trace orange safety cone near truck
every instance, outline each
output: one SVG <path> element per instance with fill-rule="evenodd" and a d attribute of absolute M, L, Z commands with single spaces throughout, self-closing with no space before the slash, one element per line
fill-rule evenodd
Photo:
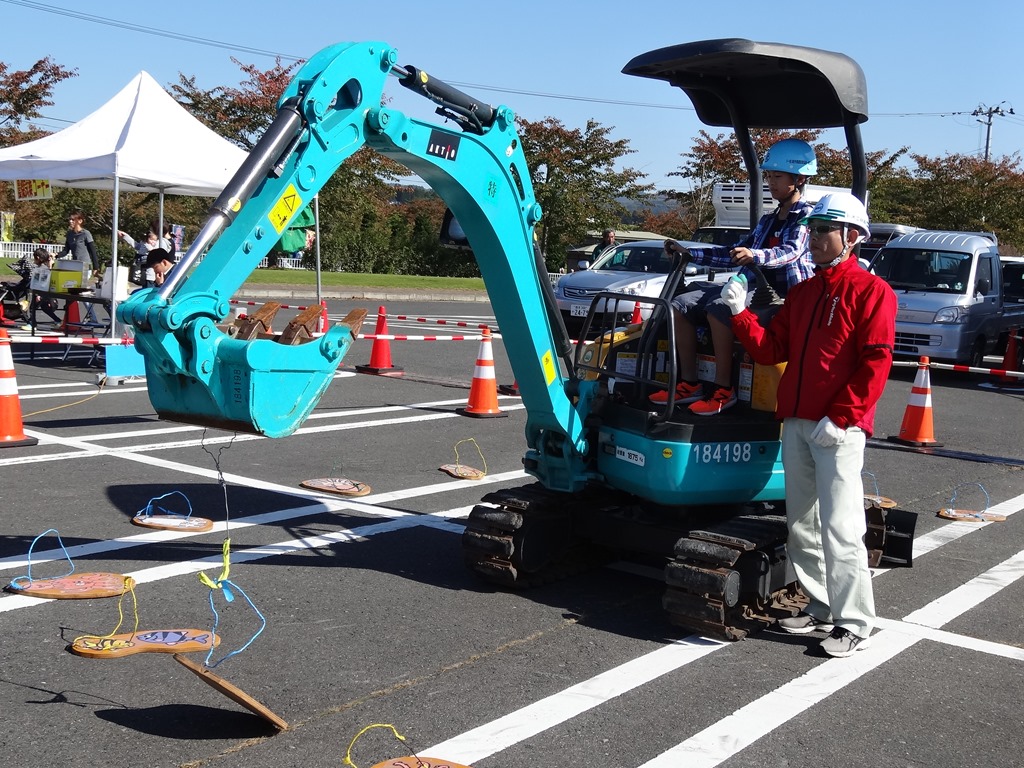
<path fill-rule="evenodd" d="M 389 335 L 387 324 L 385 306 L 379 306 L 378 315 L 369 364 L 364 366 L 355 366 L 358 372 L 376 375 L 400 375 L 404 370 L 400 367 L 393 365 L 391 356 L 389 339 L 380 337 Z"/>
<path fill-rule="evenodd" d="M 507 413 L 500 411 L 497 400 L 497 389 L 491 340 L 491 334 L 489 328 L 484 328 L 473 377 L 471 384 L 468 407 L 457 409 L 459 413 L 469 416 L 482 418 L 489 417 L 507 417 Z"/>
<path fill-rule="evenodd" d="M 24 432 L 16 377 L 11 350 L 11 342 L 6 330 L 0 328 L 0 447 L 15 447 L 37 445 L 38 439 L 26 436 Z"/>
<path fill-rule="evenodd" d="M 1006 348 L 1001 365 L 1002 372 L 1020 372 L 1019 362 L 1020 356 L 1018 341 L 1018 336 L 1022 331 L 1017 328 L 1010 328 L 1008 335 Z M 998 377 L 998 382 L 999 386 L 1020 386 L 1024 385 L 1024 378 L 1007 375 L 1004 373 Z"/>
<path fill-rule="evenodd" d="M 635 304 L 630 322 L 630 324 L 636 324 L 642 322 L 641 305 L 638 300 Z"/>
<path fill-rule="evenodd" d="M 321 315 L 321 327 L 320 329 L 322 333 L 326 333 L 329 329 L 329 319 L 326 301 L 321 301 L 320 303 L 322 308 Z"/>
<path fill-rule="evenodd" d="M 941 447 L 942 444 L 935 440 L 934 433 L 929 366 L 930 362 L 928 357 L 921 357 L 918 369 L 900 430 L 898 436 L 889 436 L 889 441 L 916 447 Z"/>

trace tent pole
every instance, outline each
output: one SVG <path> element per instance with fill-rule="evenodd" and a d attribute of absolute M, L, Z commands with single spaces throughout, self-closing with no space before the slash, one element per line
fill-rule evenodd
<path fill-rule="evenodd" d="M 319 305 L 322 301 L 321 266 L 320 233 L 319 196 L 315 195 L 313 199 L 315 226 L 315 244 L 316 292 L 316 300 Z"/>
<path fill-rule="evenodd" d="M 159 188 L 159 207 L 158 224 L 159 232 L 157 233 L 158 237 L 158 243 L 163 237 L 164 227 L 164 205 L 165 199 L 164 188 Z"/>
<path fill-rule="evenodd" d="M 110 338 L 117 338 L 116 323 L 117 291 L 118 279 L 118 241 L 119 219 L 119 177 L 115 172 L 113 182 L 113 206 L 112 217 L 113 221 L 112 242 L 110 273 L 110 296 L 111 300 L 110 313 L 111 318 L 110 327 Z"/>

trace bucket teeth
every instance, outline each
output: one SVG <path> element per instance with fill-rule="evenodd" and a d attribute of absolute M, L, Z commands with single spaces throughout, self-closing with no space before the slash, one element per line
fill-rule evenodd
<path fill-rule="evenodd" d="M 236 330 L 233 336 L 240 340 L 247 341 L 259 338 L 265 338 L 272 334 L 271 326 L 274 318 L 281 307 L 280 303 L 271 301 L 265 304 L 253 313 L 241 318 L 236 319 L 234 326 Z"/>
<path fill-rule="evenodd" d="M 318 332 L 322 310 L 321 306 L 311 306 L 301 312 L 291 320 L 277 339 L 278 343 L 289 345 L 296 345 L 311 340 L 314 334 Z"/>

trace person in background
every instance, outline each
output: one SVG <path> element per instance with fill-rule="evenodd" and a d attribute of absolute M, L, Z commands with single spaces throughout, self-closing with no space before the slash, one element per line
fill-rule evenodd
<path fill-rule="evenodd" d="M 596 245 L 593 250 L 591 261 L 594 262 L 607 250 L 613 247 L 617 244 L 616 239 L 616 233 L 614 229 L 603 229 L 601 242 Z"/>
<path fill-rule="evenodd" d="M 143 258 L 147 257 L 149 252 L 161 246 L 160 245 L 158 236 L 152 231 L 148 232 L 145 238 L 138 241 L 134 239 L 124 231 L 118 231 L 119 238 L 129 246 L 135 250 L 138 258 Z"/>
<path fill-rule="evenodd" d="M 146 263 L 146 287 L 161 286 L 169 273 L 175 265 L 169 252 L 162 248 L 156 248 L 149 252 Z"/>
<path fill-rule="evenodd" d="M 752 264 L 761 268 L 769 284 L 783 298 L 794 285 L 811 276 L 814 267 L 809 254 L 806 227 L 801 223 L 813 207 L 801 198 L 808 178 L 817 173 L 815 151 L 809 143 L 795 139 L 784 139 L 771 146 L 765 156 L 761 167 L 771 195 L 779 204 L 776 210 L 762 216 L 751 233 L 733 247 L 711 245 L 686 249 L 673 240 L 666 240 L 664 247 L 668 253 L 683 252 L 695 264 L 719 268 L 745 267 Z M 680 380 L 676 389 L 676 403 L 689 405 L 694 415 L 709 416 L 718 414 L 734 405 L 737 398 L 732 382 L 734 337 L 728 311 L 720 299 L 723 285 L 719 283 L 698 283 L 693 290 L 685 290 L 672 300 Z M 714 390 L 707 397 L 698 379 L 697 356 L 697 327 L 706 323 L 709 327 L 715 359 Z M 668 391 L 659 391 L 650 396 L 650 401 L 659 405 L 668 401 Z M 748 302 L 755 292 L 749 291 Z"/>
<path fill-rule="evenodd" d="M 897 298 L 886 282 L 862 268 L 852 250 L 871 233 L 863 202 L 847 192 L 822 196 L 807 218 L 815 275 L 791 288 L 784 304 L 765 329 L 747 306 L 746 280 L 740 275 L 728 281 L 721 295 L 731 314 L 733 331 L 756 362 L 769 365 L 788 362 L 778 386 L 776 416 L 783 421 L 782 446 L 788 531 L 787 551 L 800 586 L 810 600 L 804 612 L 777 622 L 786 633 L 832 632 L 820 644 L 828 656 L 845 657 L 868 647 L 876 617 L 865 540 L 866 527 L 861 476 L 866 440 L 872 433 L 876 405 L 882 395 L 892 364 Z"/>
<path fill-rule="evenodd" d="M 53 267 L 54 257 L 50 252 L 42 248 L 37 248 L 33 253 L 33 260 L 35 265 L 32 271 L 32 280 L 38 284 L 49 284 L 49 274 Z M 50 297 L 45 297 L 32 293 L 32 299 L 31 310 L 33 314 L 32 325 L 36 325 L 34 315 L 37 310 L 42 311 L 54 324 L 61 324 L 61 319 L 56 314 L 57 304 L 56 300 Z"/>
<path fill-rule="evenodd" d="M 85 218 L 82 210 L 75 210 L 69 216 L 69 228 L 67 232 L 64 248 L 56 255 L 57 260 L 67 255 L 72 259 L 85 262 L 90 265 L 92 271 L 96 271 L 98 267 L 98 256 L 92 234 L 87 230 L 83 228 Z"/>

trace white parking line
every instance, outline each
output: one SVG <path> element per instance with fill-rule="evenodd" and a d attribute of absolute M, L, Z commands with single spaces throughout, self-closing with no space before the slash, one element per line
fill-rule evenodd
<path fill-rule="evenodd" d="M 872 646 L 847 659 L 831 659 L 743 708 L 644 764 L 639 768 L 676 768 L 684 764 L 688 768 L 713 768 L 817 703 L 845 687 L 920 641 L 922 636 L 885 629 L 872 636 Z M 909 615 L 904 620 L 938 628 L 974 607 L 1024 576 L 1024 551 L 1007 560 Z"/>
<path fill-rule="evenodd" d="M 68 556 L 74 559 L 83 556 L 106 554 L 133 547 L 178 540 L 221 532 L 234 531 L 257 525 L 265 525 L 326 512 L 336 513 L 350 511 L 392 518 L 410 517 L 420 519 L 416 514 L 384 506 L 405 500 L 503 482 L 528 478 L 524 470 L 517 470 L 486 476 L 480 480 L 456 480 L 363 497 L 357 500 L 319 494 L 303 489 L 284 488 L 298 495 L 308 495 L 320 503 L 312 504 L 232 519 L 229 526 L 223 521 L 215 522 L 212 529 L 203 533 L 153 530 L 131 536 L 67 547 Z M 33 553 L 32 562 L 38 564 L 64 559 L 64 552 L 58 548 Z M 24 554 L 0 559 L 0 571 L 27 568 L 27 559 Z M 460 508 L 434 513 L 433 517 L 449 518 L 468 514 L 469 508 Z M 248 484 L 252 487 L 272 485 L 251 479 Z"/>
<path fill-rule="evenodd" d="M 671 768 L 716 765 L 752 743 L 769 731 L 758 732 L 758 726 L 774 721 L 773 729 L 826 696 L 919 641 L 924 633 L 882 631 L 873 636 L 873 646 L 849 659 L 836 659 L 825 663 L 796 681 L 763 698 L 647 763 L 640 768 Z M 563 711 L 575 706 L 574 696 L 562 703 L 564 691 L 434 746 L 420 751 L 424 754 L 444 755 L 446 759 L 466 764 L 486 758 L 517 743 L 511 734 L 523 734 L 520 740 L 536 735 L 564 721 Z M 920 539 L 920 550 L 915 539 L 915 559 L 980 527 L 964 528 L 965 523 L 952 523 Z M 609 686 L 592 692 L 585 708 L 575 710 L 573 717 L 627 691 Z M 1024 494 L 999 504 L 1003 514 L 1014 514 L 1024 503 Z M 677 668 L 727 645 L 718 644 L 693 659 L 680 654 Z M 960 646 L 979 650 L 988 650 L 983 644 L 966 641 Z M 982 575 L 975 580 L 992 587 L 996 582 Z M 544 721 L 540 715 L 548 710 L 548 701 L 554 718 Z M 692 636 L 680 642 L 706 641 L 696 636 Z M 967 590 L 979 598 L 983 593 L 977 590 Z M 576 691 L 580 686 L 574 686 L 566 691 Z M 960 602 L 962 610 L 971 607 Z"/>
<path fill-rule="evenodd" d="M 117 456 L 143 462 L 149 462 L 155 459 L 134 454 L 204 445 L 208 446 L 247 441 L 269 439 L 259 435 L 245 434 L 209 437 L 192 440 L 107 448 L 72 438 L 57 437 L 47 432 L 25 429 L 25 434 L 38 439 L 41 444 L 78 445 L 79 451 L 23 456 L 0 460 L 0 467 L 17 465 L 109 456 Z M 297 429 L 293 435 L 316 434 L 383 426 L 390 426 L 443 419 L 462 418 L 457 412 L 445 413 L 417 414 L 412 416 L 307 427 Z M 523 410 L 522 403 L 504 406 L 504 411 Z"/>

